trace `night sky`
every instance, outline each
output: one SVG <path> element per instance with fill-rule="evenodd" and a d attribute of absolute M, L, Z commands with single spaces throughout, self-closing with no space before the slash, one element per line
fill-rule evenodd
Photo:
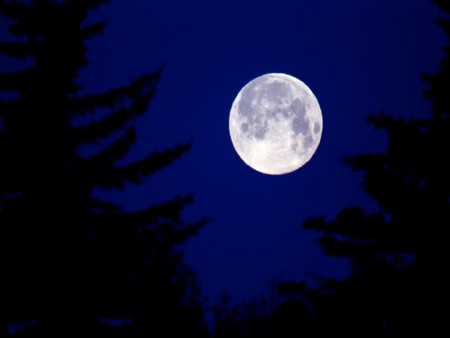
<path fill-rule="evenodd" d="M 421 97 L 424 86 L 420 79 L 421 74 L 435 71 L 443 55 L 444 34 L 436 24 L 439 11 L 427 0 L 322 0 L 314 1 L 292 0 L 115 0 L 92 15 L 91 19 L 107 18 L 110 22 L 102 35 L 89 43 L 91 64 L 80 75 L 88 91 L 94 92 L 124 84 L 140 74 L 166 64 L 157 93 L 147 114 L 138 121 L 139 140 L 128 160 L 138 158 L 151 151 L 193 139 L 193 149 L 172 166 L 154 175 L 141 187 L 130 186 L 127 191 L 108 194 L 108 198 L 121 201 L 130 209 L 144 208 L 150 203 L 169 199 L 179 194 L 195 193 L 196 201 L 186 210 L 185 217 L 193 220 L 208 216 L 213 220 L 186 247 L 187 261 L 198 275 L 203 295 L 215 303 L 223 291 L 236 300 L 244 300 L 257 295 L 272 281 L 290 279 L 301 280 L 312 274 L 333 277 L 343 277 L 349 269 L 345 261 L 333 260 L 323 255 L 314 241 L 315 234 L 301 230 L 301 222 L 308 217 L 322 215 L 330 219 L 343 207 L 357 204 L 373 210 L 377 206 L 359 189 L 360 177 L 342 162 L 344 157 L 370 151 L 383 151 L 385 137 L 365 122 L 366 115 L 382 110 L 391 115 L 420 116 L 429 113 L 429 103 Z M 314 92 L 322 109 L 324 126 L 321 143 L 311 161 L 294 173 L 281 176 L 264 175 L 245 165 L 234 150 L 229 136 L 228 121 L 231 105 L 241 88 L 255 77 L 272 72 L 287 73 L 305 82 Z"/>

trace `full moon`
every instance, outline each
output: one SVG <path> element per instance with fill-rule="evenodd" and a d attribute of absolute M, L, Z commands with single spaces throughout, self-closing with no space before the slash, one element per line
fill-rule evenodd
<path fill-rule="evenodd" d="M 295 171 L 309 161 L 317 149 L 321 138 L 323 126 L 321 109 L 315 96 L 308 86 L 295 77 L 281 73 L 271 73 L 263 75 L 252 80 L 242 88 L 233 102 L 229 119 L 229 130 L 233 146 L 240 157 L 246 164 L 255 170 L 265 174 L 276 175 L 286 174 Z"/>

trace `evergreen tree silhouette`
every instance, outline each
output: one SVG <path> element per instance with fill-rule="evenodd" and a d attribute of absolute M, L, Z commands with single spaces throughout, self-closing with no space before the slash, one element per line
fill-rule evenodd
<path fill-rule="evenodd" d="M 155 151 L 139 160 L 129 162 L 125 159 L 136 139 L 135 120 L 146 112 L 155 92 L 162 69 L 144 74 L 127 85 L 94 94 L 86 94 L 77 79 L 78 71 L 88 65 L 86 41 L 101 33 L 107 22 L 86 25 L 87 14 L 110 0 L 44 0 L 14 1 L 0 0 L 0 14 L 9 21 L 10 38 L 0 42 L 0 54 L 24 62 L 19 70 L 0 69 L 0 152 L 1 160 L 0 199 L 0 336 L 16 335 L 56 337 L 69 336 L 139 336 L 168 337 L 182 334 L 199 337 L 206 335 L 195 277 L 183 260 L 181 245 L 205 224 L 205 220 L 189 223 L 182 219 L 181 212 L 193 200 L 192 196 L 179 196 L 169 201 L 132 212 L 115 203 L 96 197 L 95 190 L 125 189 L 130 184 L 140 184 L 151 175 L 174 162 L 190 149 L 190 142 L 160 151 Z M 83 155 L 79 149 L 86 146 L 96 150 L 90 155 Z"/>
<path fill-rule="evenodd" d="M 379 211 L 370 213 L 359 207 L 350 207 L 341 211 L 334 220 L 327 220 L 323 217 L 309 219 L 303 224 L 303 228 L 321 232 L 318 241 L 326 253 L 332 256 L 350 258 L 353 267 L 351 276 L 341 282 L 326 279 L 311 298 L 324 327 L 332 327 L 329 333 L 338 332 L 349 337 L 402 337 L 414 335 L 429 336 L 448 336 L 449 277 L 446 268 L 450 254 L 450 242 L 445 233 L 450 220 L 450 153 L 448 149 L 450 130 L 450 47 L 445 47 L 445 58 L 436 74 L 423 76 L 429 87 L 424 94 L 432 103 L 432 113 L 424 118 L 393 118 L 384 113 L 370 116 L 368 120 L 377 129 L 385 132 L 388 140 L 387 148 L 383 153 L 365 154 L 345 159 L 353 170 L 363 172 L 363 190 L 378 203 Z M 450 1 L 435 0 L 442 12 L 440 24 L 450 38 Z"/>
<path fill-rule="evenodd" d="M 272 285 L 269 289 L 269 294 L 264 295 L 246 302 L 241 302 L 235 305 L 230 304 L 230 299 L 226 295 L 222 297 L 221 302 L 217 304 L 214 310 L 214 329 L 212 333 L 214 338 L 226 338 L 230 337 L 243 338 L 267 338 L 278 337 L 282 338 L 295 337 L 323 337 L 319 324 L 310 308 L 310 298 L 306 296 L 308 293 L 306 283 L 296 283 L 290 282 L 277 285 Z"/>

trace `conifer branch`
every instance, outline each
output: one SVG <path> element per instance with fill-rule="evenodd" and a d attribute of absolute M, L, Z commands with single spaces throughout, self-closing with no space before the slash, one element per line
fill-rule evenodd
<path fill-rule="evenodd" d="M 162 151 L 155 151 L 143 159 L 126 165 L 114 168 L 107 168 L 98 170 L 95 182 L 98 187 L 104 189 L 124 189 L 126 184 L 130 183 L 135 184 L 141 184 L 145 179 L 164 167 L 168 166 L 181 157 L 181 155 L 188 151 L 191 146 L 190 142 Z"/>

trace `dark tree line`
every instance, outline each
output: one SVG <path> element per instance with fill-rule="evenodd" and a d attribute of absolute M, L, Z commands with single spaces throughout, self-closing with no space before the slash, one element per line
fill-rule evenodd
<path fill-rule="evenodd" d="M 144 74 L 125 85 L 98 93 L 86 93 L 77 78 L 80 68 L 88 66 L 86 42 L 101 33 L 107 22 L 85 24 L 88 14 L 110 0 L 41 0 L 19 1 L 0 0 L 1 20 L 8 20 L 8 37 L 0 42 L 0 54 L 22 62 L 20 70 L 0 69 L 0 314 L 0 336 L 17 335 L 48 337 L 79 336 L 173 337 L 182 334 L 199 338 L 206 334 L 195 276 L 183 260 L 181 245 L 205 224 L 204 219 L 191 224 L 182 219 L 181 212 L 192 200 L 192 196 L 178 196 L 169 201 L 131 212 L 116 203 L 98 198 L 94 190 L 126 189 L 128 184 L 139 184 L 156 172 L 171 164 L 190 149 L 190 143 L 179 144 L 169 149 L 153 152 L 136 161 L 125 160 L 136 139 L 135 120 L 146 112 L 155 92 L 162 69 Z M 92 150 L 88 156 L 79 151 L 84 146 Z"/>
<path fill-rule="evenodd" d="M 427 87 L 423 95 L 432 102 L 431 113 L 423 118 L 394 118 L 385 113 L 369 116 L 368 122 L 377 129 L 386 133 L 388 141 L 385 151 L 381 153 L 369 153 L 345 159 L 352 169 L 363 173 L 362 189 L 378 203 L 378 212 L 369 212 L 358 206 L 343 209 L 334 219 L 330 220 L 320 217 L 307 219 L 303 224 L 304 229 L 319 232 L 318 243 L 329 256 L 348 258 L 352 265 L 351 275 L 343 280 L 324 279 L 300 283 L 283 283 L 278 286 L 279 298 L 262 308 L 259 301 L 230 308 L 224 305 L 217 312 L 216 337 L 323 337 L 332 335 L 340 337 L 441 337 L 450 335 L 450 275 L 448 271 L 450 255 L 450 240 L 446 234 L 450 223 L 450 94 L 450 44 L 444 48 L 445 55 L 436 74 L 424 75 L 423 79 Z M 450 38 L 450 0 L 434 0 L 441 11 L 440 25 Z"/>

